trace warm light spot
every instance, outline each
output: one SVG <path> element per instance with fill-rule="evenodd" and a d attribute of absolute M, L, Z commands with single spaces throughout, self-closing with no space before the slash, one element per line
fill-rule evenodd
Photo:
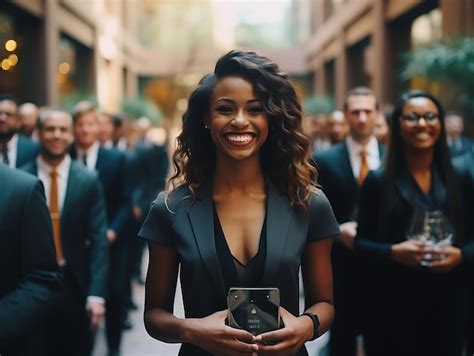
<path fill-rule="evenodd" d="M 60 64 L 58 69 L 61 74 L 68 74 L 70 70 L 70 65 L 68 63 L 64 62 Z"/>
<path fill-rule="evenodd" d="M 11 66 L 15 66 L 18 62 L 18 56 L 15 54 L 11 54 L 8 58 L 8 60 Z"/>
<path fill-rule="evenodd" d="M 8 59 L 3 59 L 1 63 L 1 65 L 2 69 L 6 71 L 10 69 L 11 67 L 11 65 Z"/>
<path fill-rule="evenodd" d="M 15 40 L 9 40 L 7 41 L 6 41 L 5 45 L 5 49 L 10 52 L 14 51 L 17 47 L 17 44 Z"/>

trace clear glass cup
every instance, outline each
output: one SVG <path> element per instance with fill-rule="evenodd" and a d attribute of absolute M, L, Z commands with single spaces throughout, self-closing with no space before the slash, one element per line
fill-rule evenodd
<path fill-rule="evenodd" d="M 440 260 L 444 258 L 442 253 L 445 248 L 453 244 L 453 229 L 448 219 L 442 211 L 438 210 L 432 210 L 416 209 L 413 214 L 412 221 L 407 233 L 407 239 L 412 239 L 421 242 L 426 251 L 420 264 L 423 266 L 429 266 L 432 262 Z"/>

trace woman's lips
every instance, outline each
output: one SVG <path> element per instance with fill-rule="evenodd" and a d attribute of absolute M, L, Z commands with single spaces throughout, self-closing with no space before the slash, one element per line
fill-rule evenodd
<path fill-rule="evenodd" d="M 234 146 L 241 147 L 249 145 L 253 140 L 255 136 L 255 134 L 251 133 L 226 133 L 228 134 L 224 134 L 224 138 L 227 143 Z"/>

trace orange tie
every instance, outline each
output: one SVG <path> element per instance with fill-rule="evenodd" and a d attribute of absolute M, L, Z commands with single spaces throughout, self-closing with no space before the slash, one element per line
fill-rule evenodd
<path fill-rule="evenodd" d="M 53 230 L 55 250 L 56 250 L 56 258 L 58 263 L 62 262 L 63 256 L 61 240 L 60 217 L 58 199 L 58 193 L 57 172 L 55 168 L 53 168 L 50 173 L 51 177 L 50 196 L 50 205 L 49 207 L 52 224 Z"/>
<path fill-rule="evenodd" d="M 361 187 L 369 171 L 369 169 L 367 159 L 367 152 L 364 148 L 360 152 L 361 160 L 360 175 L 359 173 L 358 183 Z"/>

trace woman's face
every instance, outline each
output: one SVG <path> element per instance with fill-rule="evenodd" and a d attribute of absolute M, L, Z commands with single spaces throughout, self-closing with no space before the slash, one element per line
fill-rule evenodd
<path fill-rule="evenodd" d="M 441 132 L 441 125 L 438 110 L 434 102 L 427 98 L 423 97 L 417 97 L 408 100 L 403 108 L 402 115 L 400 119 L 401 136 L 407 146 L 416 149 L 429 149 L 433 148 L 439 137 Z"/>
<path fill-rule="evenodd" d="M 212 139 L 216 147 L 218 155 L 222 155 L 237 160 L 242 160 L 259 155 L 260 149 L 265 142 L 268 136 L 268 118 L 266 113 L 264 112 L 261 100 L 255 95 L 252 83 L 248 80 L 239 76 L 227 76 L 218 81 L 211 96 L 209 116 L 207 123 L 209 127 Z"/>

